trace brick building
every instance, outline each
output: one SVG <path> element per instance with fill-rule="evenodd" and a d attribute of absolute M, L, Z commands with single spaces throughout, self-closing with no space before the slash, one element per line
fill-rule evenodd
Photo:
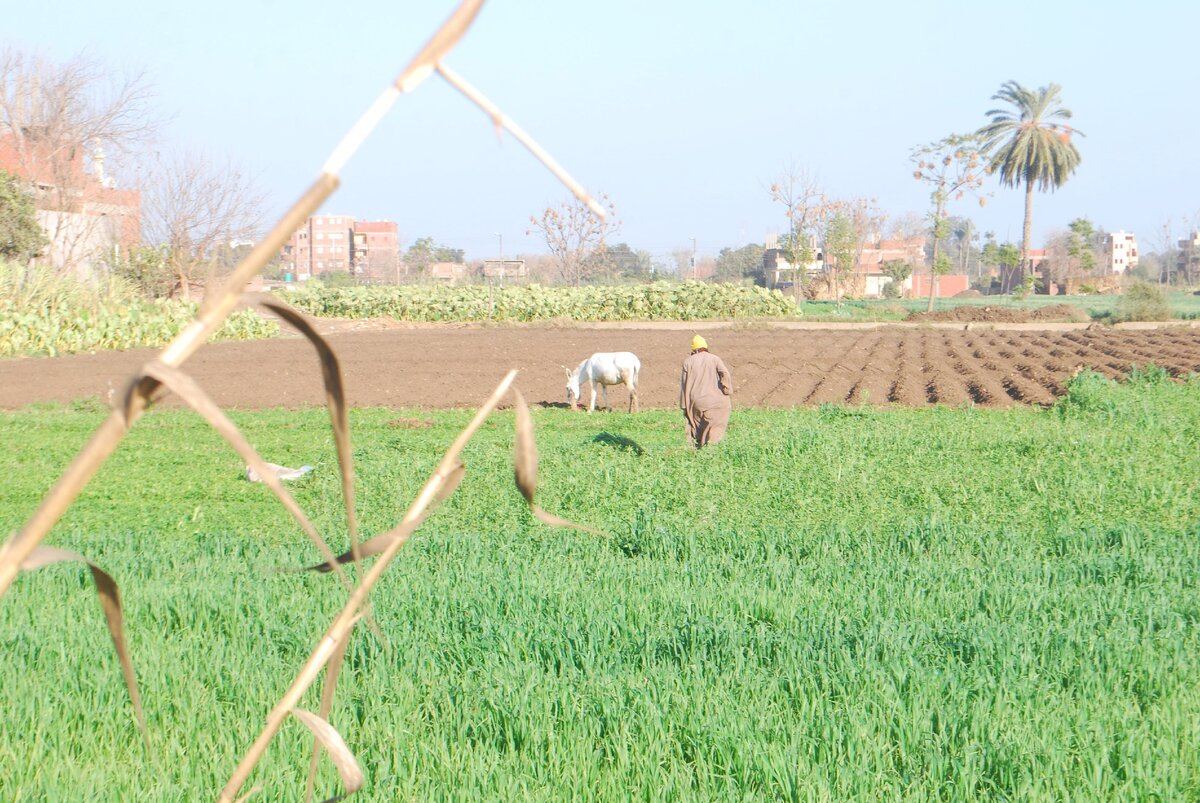
<path fill-rule="evenodd" d="M 99 148 L 90 153 L 90 165 L 85 165 L 85 149 L 82 143 L 65 144 L 42 141 L 37 132 L 26 129 L 19 138 L 13 133 L 0 133 L 0 168 L 13 175 L 28 186 L 33 197 L 38 220 L 51 244 L 40 259 L 57 268 L 74 270 L 82 279 L 91 276 L 93 260 L 116 249 L 128 250 L 140 244 L 141 198 L 139 191 L 117 188 L 104 171 L 104 154 Z"/>
<path fill-rule="evenodd" d="M 913 274 L 900 285 L 907 292 L 917 292 L 919 278 L 924 272 L 925 290 L 927 295 L 929 275 L 926 254 L 926 238 L 920 235 L 905 239 L 881 240 L 863 247 L 855 266 L 855 272 L 863 276 L 863 296 L 870 298 L 882 297 L 886 286 L 893 281 L 884 271 L 885 266 L 892 262 L 905 263 L 912 268 Z M 946 294 L 948 288 L 958 286 L 953 282 L 943 283 L 939 280 L 935 291 L 939 296 Z"/>
<path fill-rule="evenodd" d="M 400 261 L 397 223 L 390 221 L 356 221 L 353 226 L 353 262 L 355 273 L 375 281 L 399 281 Z"/>
<path fill-rule="evenodd" d="M 341 215 L 319 215 L 310 217 L 302 227 L 296 231 L 282 249 L 282 259 L 285 270 L 291 273 L 301 282 L 328 272 L 341 271 L 376 280 L 395 280 L 399 262 L 398 228 L 396 223 L 388 221 L 359 221 L 352 217 Z"/>

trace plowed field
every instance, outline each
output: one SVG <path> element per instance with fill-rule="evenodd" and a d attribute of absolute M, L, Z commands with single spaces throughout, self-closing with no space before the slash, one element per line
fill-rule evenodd
<path fill-rule="evenodd" d="M 717 329 L 704 331 L 713 351 L 724 358 L 735 379 L 735 404 L 774 407 L 839 402 L 918 406 L 972 402 L 978 405 L 1047 404 L 1063 391 L 1065 380 L 1084 366 L 1116 379 L 1128 373 L 1132 366 L 1153 363 L 1180 377 L 1200 370 L 1200 329 L 1179 327 L 1140 331 L 1097 328 L 1059 331 L 970 330 L 886 327 L 875 329 L 780 330 L 772 329 Z M 565 401 L 563 366 L 573 366 L 594 351 L 631 350 L 643 360 L 641 399 L 643 407 L 670 407 L 676 403 L 679 364 L 687 353 L 690 331 L 643 328 L 530 328 L 440 327 L 332 333 L 328 337 L 341 360 L 352 405 L 442 408 L 475 405 L 510 366 L 522 369 L 518 382 L 531 401 L 552 404 Z M 317 359 L 305 341 L 291 337 L 265 341 L 208 345 L 188 362 L 187 369 L 222 406 L 244 408 L 324 404 Z M 105 398 L 156 351 L 136 351 L 0 361 L 0 408 L 12 409 L 39 402 L 66 402 L 90 396 Z M 625 408 L 624 390 L 610 394 L 613 407 Z"/>

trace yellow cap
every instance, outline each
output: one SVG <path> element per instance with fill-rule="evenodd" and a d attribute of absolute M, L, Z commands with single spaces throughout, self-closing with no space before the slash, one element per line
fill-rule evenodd
<path fill-rule="evenodd" d="M 708 345 L 705 339 L 701 336 L 697 334 L 693 338 L 691 342 L 691 350 L 707 349 Z"/>

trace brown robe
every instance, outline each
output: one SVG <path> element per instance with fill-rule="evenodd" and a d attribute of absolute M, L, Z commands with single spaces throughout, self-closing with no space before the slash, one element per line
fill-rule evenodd
<path fill-rule="evenodd" d="M 715 355 L 700 349 L 683 361 L 679 405 L 685 416 L 688 436 L 696 448 L 719 442 L 724 436 L 730 416 L 732 383 L 731 376 L 723 361 Z"/>

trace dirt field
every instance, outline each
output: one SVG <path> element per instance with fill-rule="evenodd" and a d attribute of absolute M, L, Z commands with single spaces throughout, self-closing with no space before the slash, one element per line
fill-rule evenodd
<path fill-rule="evenodd" d="M 1076 369 L 1087 366 L 1113 378 L 1125 375 L 1133 364 L 1155 363 L 1178 376 L 1200 371 L 1200 329 L 1027 331 L 906 328 L 795 330 L 712 328 L 703 330 L 714 352 L 726 359 L 735 380 L 735 404 L 780 407 L 836 402 L 917 405 L 973 403 L 984 406 L 1050 403 Z M 686 355 L 691 331 L 644 328 L 535 328 L 433 327 L 333 332 L 328 338 L 341 359 L 352 405 L 441 408 L 476 405 L 510 366 L 522 370 L 518 383 L 532 403 L 560 404 L 565 400 L 563 365 L 573 366 L 594 351 L 632 350 L 643 362 L 641 400 L 643 407 L 672 407 L 676 401 L 679 364 Z M 266 341 L 208 345 L 189 361 L 186 368 L 222 406 L 244 408 L 324 404 L 318 361 L 305 341 L 290 337 Z M 87 397 L 108 398 L 155 350 L 0 361 L 0 409 L 15 409 L 36 402 L 66 402 Z M 627 399 L 622 388 L 609 394 L 614 408 L 623 409 Z"/>

